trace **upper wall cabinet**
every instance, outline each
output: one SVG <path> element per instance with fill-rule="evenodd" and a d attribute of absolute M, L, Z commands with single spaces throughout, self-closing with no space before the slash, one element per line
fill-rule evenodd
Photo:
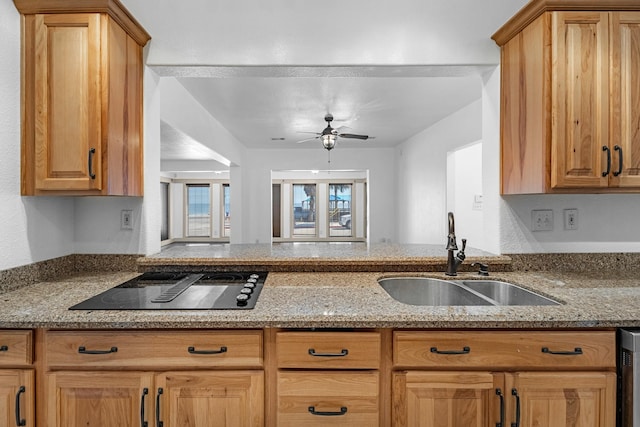
<path fill-rule="evenodd" d="M 143 68 L 142 49 L 150 37 L 117 0 L 93 0 L 89 2 L 13 0 L 22 15 L 22 114 L 21 194 L 26 195 L 104 195 L 139 196 L 143 195 L 142 78 Z"/>
<path fill-rule="evenodd" d="M 640 2 L 624 0 L 601 2 L 533 0 L 493 36 L 501 51 L 501 194 L 627 192 L 640 192 Z"/>

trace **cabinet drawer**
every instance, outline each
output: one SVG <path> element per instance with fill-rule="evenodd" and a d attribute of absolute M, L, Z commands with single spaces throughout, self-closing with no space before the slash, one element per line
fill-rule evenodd
<path fill-rule="evenodd" d="M 2 330 L 0 333 L 0 366 L 31 365 L 33 360 L 32 337 L 32 331 L 28 330 Z"/>
<path fill-rule="evenodd" d="M 46 363 L 50 369 L 82 367 L 98 367 L 102 369 L 115 368 L 163 368 L 261 367 L 263 363 L 263 342 L 262 331 L 210 331 L 206 332 L 152 331 L 127 331 L 117 332 L 83 331 L 76 332 L 64 331 L 53 331 L 46 334 L 45 342 L 46 348 Z"/>
<path fill-rule="evenodd" d="M 370 427 L 379 425 L 379 372 L 321 371 L 279 371 L 278 376 L 278 390 L 277 425 L 281 427 L 288 426 L 329 426 Z"/>
<path fill-rule="evenodd" d="M 474 331 L 427 332 L 395 331 L 393 337 L 393 359 L 395 367 L 456 368 L 503 368 L 516 369 L 531 368 L 594 369 L 615 367 L 615 331 L 580 332 L 564 331 L 560 332 Z"/>
<path fill-rule="evenodd" d="M 377 369 L 380 364 L 380 334 L 376 332 L 279 332 L 276 337 L 277 355 L 277 363 L 279 368 L 336 369 Z"/>

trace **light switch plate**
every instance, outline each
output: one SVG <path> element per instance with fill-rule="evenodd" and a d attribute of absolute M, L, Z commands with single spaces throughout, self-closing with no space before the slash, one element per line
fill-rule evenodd
<path fill-rule="evenodd" d="M 130 230 L 134 229 L 133 228 L 133 217 L 132 210 L 122 210 L 121 213 L 121 229 Z"/>
<path fill-rule="evenodd" d="M 574 230 L 578 229 L 578 209 L 564 209 L 564 230 Z"/>
<path fill-rule="evenodd" d="M 553 210 L 532 210 L 532 220 L 531 231 L 553 231 Z"/>

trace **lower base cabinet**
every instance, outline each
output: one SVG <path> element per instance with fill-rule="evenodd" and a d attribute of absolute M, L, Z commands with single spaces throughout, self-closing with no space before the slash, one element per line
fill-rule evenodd
<path fill-rule="evenodd" d="M 246 371 L 195 372 L 177 372 L 163 373 L 156 376 L 155 414 L 164 426 L 189 427 L 255 427 L 264 425 L 264 373 L 260 371 Z"/>
<path fill-rule="evenodd" d="M 45 409 L 43 418 L 47 424 L 40 423 L 39 427 L 218 427 L 265 427 L 264 395 L 263 340 L 261 330 L 131 331 L 46 331 L 42 339 L 44 350 L 46 371 L 43 375 Z"/>
<path fill-rule="evenodd" d="M 278 372 L 278 398 L 277 427 L 296 427 L 300 426 L 315 427 L 341 426 L 358 427 L 371 427 L 379 425 L 379 373 L 375 371 L 364 372 L 344 371 L 306 371 L 290 372 Z"/>
<path fill-rule="evenodd" d="M 34 398 L 35 394 L 34 389 L 34 371 L 29 369 L 0 369 L 0 426 L 34 426 Z"/>
<path fill-rule="evenodd" d="M 615 399 L 616 377 L 613 372 L 526 372 L 504 373 L 480 372 L 436 372 L 407 371 L 393 373 L 393 426 L 429 427 L 433 426 L 452 427 L 520 426 L 577 427 L 609 427 L 615 424 Z"/>
<path fill-rule="evenodd" d="M 29 340 L 23 336 L 17 345 L 5 337 L 5 363 L 0 365 L 0 426 L 20 425 L 24 418 L 26 427 L 328 427 L 337 426 L 360 427 L 613 427 L 616 421 L 616 394 L 615 331 L 403 330 L 291 331 L 287 330 L 131 331 L 40 331 L 36 331 L 36 362 L 31 362 Z M 35 392 L 38 396 L 34 423 Z"/>
<path fill-rule="evenodd" d="M 616 421 L 615 331 L 393 331 L 394 371 L 392 381 L 392 426 L 397 427 L 489 427 L 613 427 Z"/>
<path fill-rule="evenodd" d="M 48 425 L 64 427 L 97 426 L 104 427 L 172 426 L 187 427 L 256 427 L 264 425 L 263 390 L 264 376 L 262 371 L 246 371 L 197 372 L 166 372 L 157 374 L 138 372 L 58 372 L 47 374 L 48 414 Z"/>

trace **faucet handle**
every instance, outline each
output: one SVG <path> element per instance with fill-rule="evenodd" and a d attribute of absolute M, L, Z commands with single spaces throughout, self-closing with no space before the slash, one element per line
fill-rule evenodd
<path fill-rule="evenodd" d="M 489 266 L 487 264 L 479 263 L 481 262 L 477 262 L 471 264 L 472 267 L 477 265 L 479 268 L 478 275 L 483 276 L 489 276 L 489 272 L 488 270 Z"/>
<path fill-rule="evenodd" d="M 460 261 L 461 262 L 465 260 L 466 256 L 464 251 L 465 251 L 467 239 L 461 239 L 462 243 L 462 247 L 458 252 L 456 256 Z"/>

